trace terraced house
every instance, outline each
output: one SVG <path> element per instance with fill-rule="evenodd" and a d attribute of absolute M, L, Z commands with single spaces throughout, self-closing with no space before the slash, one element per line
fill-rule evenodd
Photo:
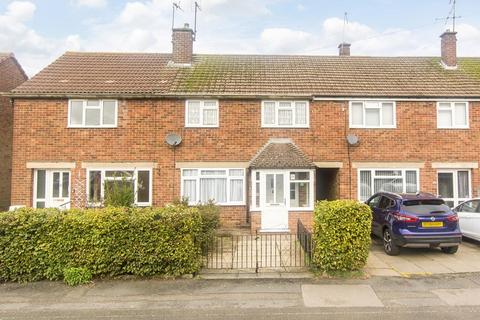
<path fill-rule="evenodd" d="M 12 53 L 0 53 L 0 210 L 5 210 L 9 208 L 10 204 L 12 153 L 13 114 L 13 107 L 10 99 L 6 96 L 8 92 L 24 82 L 27 78 L 26 74 Z"/>
<path fill-rule="evenodd" d="M 14 131 L 12 204 L 39 207 L 60 207 L 97 205 L 105 195 L 105 185 L 121 182 L 131 185 L 138 206 L 162 205 L 182 196 L 187 197 L 191 204 L 212 199 L 222 207 L 221 220 L 225 227 L 249 227 L 254 231 L 293 231 L 298 219 L 309 225 L 315 201 L 321 199 L 350 198 L 364 200 L 377 191 L 415 192 L 420 190 L 442 195 L 452 205 L 478 194 L 480 186 L 479 158 L 480 134 L 480 58 L 456 58 L 456 33 L 446 31 L 441 37 L 441 57 L 370 57 L 350 56 L 350 45 L 341 43 L 338 56 L 209 55 L 193 54 L 193 31 L 187 27 L 173 30 L 173 49 L 172 54 L 68 52 L 14 91 Z"/>

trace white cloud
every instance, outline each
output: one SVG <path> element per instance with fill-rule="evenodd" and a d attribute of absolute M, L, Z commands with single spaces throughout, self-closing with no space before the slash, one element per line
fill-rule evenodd
<path fill-rule="evenodd" d="M 263 51 L 270 53 L 281 53 L 285 54 L 294 53 L 298 53 L 302 52 L 303 48 L 308 47 L 314 40 L 314 36 L 306 32 L 297 30 L 293 30 L 286 28 L 267 28 L 269 29 L 264 29 L 260 36 L 260 44 Z"/>
<path fill-rule="evenodd" d="M 50 39 L 41 35 L 28 26 L 28 22 L 33 18 L 36 10 L 36 6 L 33 2 L 27 1 L 13 1 L 7 7 L 5 12 L 0 14 L 0 51 L 5 52 L 14 52 L 25 70 L 29 75 L 33 75 L 41 68 L 50 63 L 53 59 L 64 51 L 72 47 L 78 48 L 78 41 L 73 37 L 67 37 L 67 39 Z"/>
<path fill-rule="evenodd" d="M 96 8 L 105 7 L 107 4 L 107 0 L 76 0 L 75 2 L 78 6 L 82 6 Z"/>

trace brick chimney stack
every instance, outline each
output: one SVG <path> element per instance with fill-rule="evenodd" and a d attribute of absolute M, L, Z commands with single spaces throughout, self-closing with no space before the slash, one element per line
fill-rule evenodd
<path fill-rule="evenodd" d="M 457 43 L 456 33 L 449 30 L 445 31 L 441 36 L 441 59 L 443 66 L 447 69 L 455 69 L 457 66 L 457 48 L 456 41 Z"/>
<path fill-rule="evenodd" d="M 351 44 L 347 43 L 342 43 L 338 46 L 339 50 L 339 56 L 350 56 L 350 50 Z"/>
<path fill-rule="evenodd" d="M 186 23 L 183 28 L 174 28 L 172 31 L 172 60 L 174 64 L 188 65 L 192 64 L 193 58 L 193 47 L 194 35 L 193 31 L 187 23 Z"/>

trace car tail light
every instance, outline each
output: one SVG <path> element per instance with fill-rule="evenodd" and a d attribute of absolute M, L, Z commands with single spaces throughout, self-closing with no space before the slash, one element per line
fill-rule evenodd
<path fill-rule="evenodd" d="M 419 218 L 417 217 L 404 214 L 398 213 L 400 212 L 395 212 L 394 214 L 393 212 L 393 217 L 398 221 L 400 221 L 408 223 L 415 223 L 419 221 Z"/>
<path fill-rule="evenodd" d="M 458 222 L 459 220 L 459 218 L 457 214 L 455 214 L 448 216 L 447 219 L 449 222 Z"/>

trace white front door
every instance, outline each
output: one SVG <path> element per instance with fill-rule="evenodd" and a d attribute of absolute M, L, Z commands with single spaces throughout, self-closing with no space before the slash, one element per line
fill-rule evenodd
<path fill-rule="evenodd" d="M 61 208 L 66 209 L 70 207 L 70 172 L 65 170 L 58 170 L 38 169 L 35 170 L 34 189 L 34 201 L 33 206 L 36 208 Z"/>
<path fill-rule="evenodd" d="M 286 197 L 286 172 L 262 172 L 260 181 L 262 185 L 261 188 L 262 213 L 261 218 L 261 229 L 264 231 L 283 231 L 288 230 L 288 213 Z"/>

